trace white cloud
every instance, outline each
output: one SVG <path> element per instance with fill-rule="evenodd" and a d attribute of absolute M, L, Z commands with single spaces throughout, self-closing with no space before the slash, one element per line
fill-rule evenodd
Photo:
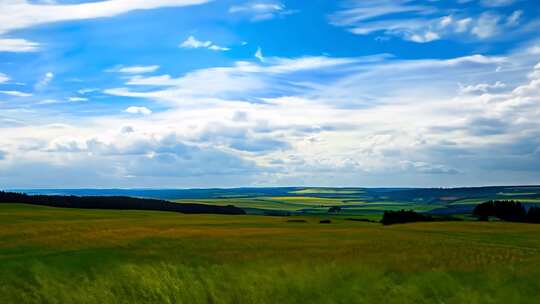
<path fill-rule="evenodd" d="M 540 45 L 536 45 L 529 47 L 527 50 L 528 53 L 534 55 L 540 54 Z"/>
<path fill-rule="evenodd" d="M 28 97 L 32 96 L 32 94 L 18 91 L 0 91 L 1 94 L 3 94 L 16 97 Z"/>
<path fill-rule="evenodd" d="M 178 7 L 202 4 L 210 1 L 208 0 L 110 0 L 76 4 L 33 4 L 28 1 L 22 0 L 10 0 L 0 6 L 0 33 L 34 26 L 39 24 L 63 21 L 91 19 L 105 17 L 111 17 L 136 10 L 145 10 L 154 9 L 162 7 Z"/>
<path fill-rule="evenodd" d="M 116 67 L 112 69 L 106 70 L 110 72 L 115 72 L 127 74 L 138 74 L 151 73 L 156 71 L 161 67 L 158 65 L 152 65 L 148 66 L 125 66 L 127 67 L 122 66 Z"/>
<path fill-rule="evenodd" d="M 432 164 L 424 162 L 402 161 L 398 164 L 405 170 L 412 170 L 416 173 L 427 174 L 456 174 L 461 173 L 457 169 L 449 167 L 444 165 L 438 164 Z"/>
<path fill-rule="evenodd" d="M 518 10 L 516 11 L 515 11 L 507 18 L 506 23 L 507 26 L 514 26 L 519 25 L 523 12 L 522 10 Z"/>
<path fill-rule="evenodd" d="M 489 7 L 498 7 L 507 6 L 512 4 L 517 1 L 515 0 L 481 0 L 482 5 Z"/>
<path fill-rule="evenodd" d="M 97 91 L 99 91 L 99 89 L 93 88 L 86 88 L 84 89 L 80 89 L 77 91 L 79 94 L 84 95 Z"/>
<path fill-rule="evenodd" d="M 471 32 L 475 35 L 480 38 L 487 38 L 491 37 L 495 35 L 499 32 L 499 27 L 498 25 L 500 21 L 500 16 L 489 13 L 483 13 L 478 20 L 475 26 L 473 27 Z"/>
<path fill-rule="evenodd" d="M 436 186 L 477 185 L 481 183 L 513 183 L 537 180 L 540 160 L 535 152 L 540 145 L 540 113 L 538 107 L 540 92 L 540 74 L 535 74 L 538 57 L 524 49 L 498 57 L 477 55 L 447 59 L 401 60 L 387 55 L 367 58 L 336 58 L 323 56 L 292 58 L 266 57 L 265 62 L 237 62 L 229 66 L 195 70 L 179 76 L 161 75 L 148 77 L 132 75 L 125 79 L 126 88 L 112 89 L 108 93 L 145 99 L 143 105 L 159 104 L 161 111 L 146 116 L 136 107 L 129 111 L 139 115 L 125 115 L 62 117 L 63 125 L 53 124 L 59 117 L 39 112 L 39 118 L 27 119 L 28 112 L 0 114 L 0 122 L 5 129 L 0 142 L 9 157 L 0 163 L 2 184 L 35 180 L 36 172 L 69 178 L 69 183 L 91 186 L 112 184 L 125 187 L 148 186 L 223 186 L 224 176 L 234 176 L 230 182 L 242 185 L 318 184 L 323 185 L 405 185 Z M 89 169 L 89 179 L 68 173 L 67 168 Z M 31 124 L 10 125 L 1 115 Z M 464 94 L 456 89 L 461 82 L 465 91 L 478 93 Z M 250 177 L 241 180 L 235 174 Z M 23 172 L 23 177 L 17 177 L 16 172 Z M 55 107 L 40 107 L 45 111 Z M 189 168 L 187 173 L 177 168 Z"/>
<path fill-rule="evenodd" d="M 442 27 L 446 27 L 452 24 L 453 23 L 453 19 L 452 16 L 445 16 L 440 19 L 440 24 Z"/>
<path fill-rule="evenodd" d="M 230 49 L 231 48 L 225 47 L 224 47 L 216 45 L 211 45 L 208 49 L 216 51 L 229 51 Z"/>
<path fill-rule="evenodd" d="M 258 47 L 254 55 L 254 57 L 258 59 L 260 62 L 264 62 L 264 56 L 262 52 L 262 49 L 259 47 Z"/>
<path fill-rule="evenodd" d="M 196 5 L 206 3 L 212 0 L 108 0 L 85 3 L 73 4 L 58 4 L 53 1 L 49 1 L 41 3 L 32 3 L 27 0 L 9 0 L 3 2 L 0 6 L 0 35 L 17 30 L 31 27 L 42 24 L 57 22 L 77 20 L 82 20 L 115 16 L 136 10 L 148 10 L 163 7 L 176 7 Z M 18 38 L 4 38 L 0 36 L 0 51 L 13 52 L 34 52 L 39 50 L 41 44 Z"/>
<path fill-rule="evenodd" d="M 450 8 L 440 8 L 436 6 L 437 1 L 431 1 L 431 4 L 419 5 L 415 4 L 411 1 L 395 1 L 391 0 L 369 1 L 351 1 L 344 8 L 330 16 L 330 23 L 336 26 L 344 27 L 354 34 L 365 35 L 376 33 L 381 33 L 388 36 L 396 36 L 408 41 L 419 43 L 425 43 L 441 39 L 461 39 L 464 35 L 478 39 L 486 39 L 496 36 L 500 37 L 509 30 L 515 30 L 514 27 L 520 23 L 523 12 L 518 9 L 508 16 L 498 11 L 478 13 L 474 11 L 470 12 L 462 7 Z"/>
<path fill-rule="evenodd" d="M 284 4 L 280 2 L 271 2 L 249 2 L 242 5 L 234 5 L 229 8 L 229 13 L 234 14 L 238 14 L 245 15 L 250 17 L 252 21 L 261 21 L 271 19 L 279 16 L 283 16 L 292 14 L 296 12 L 292 10 L 287 10 Z"/>
<path fill-rule="evenodd" d="M 58 104 L 63 102 L 56 99 L 45 99 L 36 103 L 39 105 L 45 105 Z"/>
<path fill-rule="evenodd" d="M 248 99 L 253 96 L 252 92 L 260 93 L 272 90 L 276 92 L 292 86 L 283 80 L 283 75 L 298 73 L 308 73 L 308 71 L 330 69 L 335 73 L 340 68 L 346 68 L 347 64 L 355 63 L 359 61 L 368 62 L 375 59 L 370 57 L 365 59 L 343 58 L 332 58 L 322 56 L 318 57 L 303 57 L 294 59 L 282 58 L 266 58 L 264 63 L 258 64 L 241 61 L 230 67 L 219 67 L 197 70 L 178 78 L 173 78 L 169 75 L 163 75 L 151 77 L 146 77 L 137 76 L 133 77 L 126 82 L 127 85 L 143 85 L 162 86 L 167 88 L 161 90 L 141 92 L 125 88 L 105 89 L 105 93 L 118 96 L 150 98 L 175 103 L 179 101 L 186 103 L 193 98 L 233 98 Z"/>
<path fill-rule="evenodd" d="M 456 22 L 456 26 L 455 31 L 458 33 L 463 33 L 469 30 L 469 27 L 473 20 L 471 19 L 473 18 L 465 18 L 461 19 Z"/>
<path fill-rule="evenodd" d="M 181 43 L 180 46 L 182 48 L 194 49 L 203 48 L 209 49 L 215 51 L 228 51 L 231 49 L 229 48 L 216 45 L 211 41 L 203 41 L 199 40 L 193 36 L 189 36 L 186 40 Z"/>
<path fill-rule="evenodd" d="M 131 106 L 126 109 L 125 110 L 126 113 L 133 114 L 149 115 L 153 112 L 149 109 L 145 107 L 133 106 Z"/>
<path fill-rule="evenodd" d="M 189 36 L 180 46 L 180 47 L 185 48 L 207 48 L 211 46 L 213 42 L 209 41 L 201 41 L 197 39 L 193 36 Z"/>
<path fill-rule="evenodd" d="M 69 100 L 71 102 L 81 102 L 88 101 L 88 98 L 80 97 L 70 97 Z"/>
<path fill-rule="evenodd" d="M 430 31 L 427 32 L 422 34 L 413 34 L 408 37 L 408 40 L 419 43 L 424 43 L 433 41 L 438 40 L 441 38 L 437 33 Z"/>
<path fill-rule="evenodd" d="M 23 39 L 14 39 L 4 38 L 0 37 L 0 52 L 34 52 L 39 50 L 41 44 L 34 42 Z"/>
<path fill-rule="evenodd" d="M 41 90 L 45 88 L 54 78 L 55 77 L 54 73 L 50 72 L 48 72 L 36 83 L 35 88 L 37 90 Z"/>
<path fill-rule="evenodd" d="M 463 94 L 472 94 L 485 93 L 496 90 L 501 89 L 503 89 L 507 87 L 505 83 L 498 81 L 493 84 L 482 83 L 480 84 L 464 86 L 460 83 L 460 92 Z"/>
<path fill-rule="evenodd" d="M 0 73 L 0 83 L 4 83 L 10 80 L 10 79 L 6 74 L 2 73 Z"/>

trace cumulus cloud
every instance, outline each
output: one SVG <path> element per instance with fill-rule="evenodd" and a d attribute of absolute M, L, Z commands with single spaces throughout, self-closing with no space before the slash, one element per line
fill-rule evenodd
<path fill-rule="evenodd" d="M 246 86 L 242 78 L 228 78 L 229 82 L 224 88 L 240 88 L 238 96 L 264 96 L 262 104 L 220 99 L 204 104 L 208 97 L 224 96 L 222 89 L 208 92 L 208 85 L 203 89 L 206 94 L 197 97 L 197 92 L 187 95 L 175 95 L 176 89 L 169 89 L 135 97 L 177 100 L 178 112 L 170 113 L 175 121 L 181 120 L 187 125 L 199 125 L 202 129 L 194 134 L 190 139 L 200 143 L 207 143 L 253 154 L 256 159 L 271 166 L 290 152 L 298 159 L 285 166 L 289 173 L 272 173 L 273 178 L 291 178 L 319 170 L 345 175 L 363 174 L 373 176 L 394 170 L 392 163 L 402 162 L 404 157 L 410 163 L 392 174 L 398 175 L 418 173 L 445 176 L 459 174 L 469 171 L 465 165 L 473 167 L 475 161 L 470 154 L 490 146 L 495 141 L 500 141 L 532 127 L 519 125 L 524 118 L 518 108 L 532 104 L 522 98 L 531 98 L 536 87 L 529 85 L 517 85 L 490 78 L 498 65 L 516 64 L 514 57 L 494 57 L 473 55 L 445 60 L 369 60 L 365 58 L 269 58 L 265 64 L 239 63 L 229 68 L 216 68 L 198 71 L 197 78 L 189 77 L 193 83 L 209 83 L 208 75 L 246 73 L 259 79 L 263 86 L 280 87 L 272 75 L 281 77 L 289 73 L 303 77 L 309 76 L 300 72 L 315 70 L 320 73 L 328 69 L 335 73 L 342 66 L 346 67 L 337 79 L 304 87 L 299 96 L 272 97 L 276 90 L 266 93 L 256 86 Z M 472 96 L 456 98 L 455 86 L 465 76 L 475 75 L 485 82 L 461 87 Z M 230 124 L 242 124 L 238 127 L 219 123 L 210 128 L 213 117 L 232 117 Z M 162 80 L 169 86 L 185 84 L 186 79 L 167 77 Z M 294 92 L 297 84 L 290 84 L 285 92 Z M 457 157 L 468 157 L 470 161 L 461 160 Z M 187 108 L 190 114 L 179 114 Z M 289 122 L 306 126 L 300 128 Z M 347 126 L 336 127 L 347 121 Z M 516 97 L 507 94 L 516 91 Z M 403 131 L 390 133 L 389 129 Z M 534 122 L 532 115 L 527 121 Z M 477 97 L 473 92 L 483 93 Z"/>
<path fill-rule="evenodd" d="M 506 88 L 506 84 L 502 82 L 498 81 L 493 84 L 481 83 L 482 84 L 471 85 L 465 86 L 461 84 L 459 84 L 460 88 L 460 92 L 463 94 L 470 94 L 487 93 L 487 92 Z"/>
<path fill-rule="evenodd" d="M 182 48 L 193 49 L 204 48 L 209 49 L 215 51 L 228 51 L 231 49 L 230 48 L 219 46 L 215 44 L 211 41 L 203 41 L 199 40 L 193 36 L 189 36 L 186 40 L 181 43 L 180 46 Z"/>
<path fill-rule="evenodd" d="M 211 142 L 226 146 L 237 150 L 256 153 L 280 150 L 285 150 L 291 147 L 288 142 L 271 137 L 267 135 L 257 135 L 257 129 L 253 128 L 251 131 L 245 128 L 228 126 L 221 124 L 210 124 L 199 134 L 197 140 L 203 142 Z"/>
<path fill-rule="evenodd" d="M 408 40 L 415 42 L 422 43 L 430 42 L 432 41 L 439 40 L 441 36 L 437 33 L 432 31 L 428 31 L 424 33 L 418 33 L 412 34 L 408 36 Z"/>
<path fill-rule="evenodd" d="M 483 13 L 479 18 L 476 24 L 472 29 L 471 32 L 479 38 L 487 38 L 495 35 L 498 33 L 499 29 L 498 25 L 500 21 L 500 16 L 489 13 Z"/>
<path fill-rule="evenodd" d="M 123 128 L 122 126 L 121 133 L 126 134 L 135 132 L 135 129 L 131 126 L 124 126 Z"/>
<path fill-rule="evenodd" d="M 113 184 L 120 186 L 225 186 L 222 180 L 239 185 L 275 185 L 308 183 L 323 185 L 399 185 L 446 186 L 525 182 L 538 180 L 540 133 L 538 105 L 540 93 L 540 67 L 537 56 L 528 51 L 532 44 L 500 56 L 474 55 L 448 59 L 425 59 L 405 60 L 386 55 L 352 58 L 321 56 L 290 58 L 265 57 L 265 62 L 236 62 L 230 65 L 196 70 L 180 75 L 119 75 L 125 87 L 107 90 L 109 94 L 144 99 L 143 105 L 159 104 L 161 111 L 147 115 L 134 109 L 135 116 L 122 114 L 68 119 L 61 125 L 55 124 L 55 115 L 42 115 L 37 119 L 27 112 L 9 113 L 9 118 L 33 124 L 12 124 L 0 116 L 0 124 L 3 128 L 2 149 L 9 153 L 9 157 L 0 163 L 0 183 L 11 185 L 33 179 L 43 172 L 69 178 L 68 185 L 91 186 Z M 90 180 L 73 175 L 70 168 L 89 169 Z"/>
<path fill-rule="evenodd" d="M 123 111 L 130 114 L 135 114 L 148 115 L 152 114 L 152 111 L 149 109 L 145 107 L 135 106 L 130 106 Z"/>
<path fill-rule="evenodd" d="M 49 158 L 47 162 L 42 158 L 32 159 L 16 158 L 11 162 L 0 165 L 0 182 L 10 187 L 56 187 L 61 180 L 63 186 L 70 187 L 106 187 L 112 184 L 128 187 L 138 186 L 151 187 L 175 187 L 179 184 L 197 186 L 202 179 L 212 186 L 239 186 L 249 182 L 259 171 L 257 164 L 229 152 L 212 147 L 199 146 L 187 143 L 174 133 L 140 135 L 129 129 L 129 132 L 118 133 L 109 138 L 87 137 L 76 140 L 68 138 L 58 138 L 46 148 L 37 148 L 30 153 L 44 155 L 69 156 L 69 165 L 55 157 Z M 55 175 L 55 179 L 42 177 Z M 79 172 L 86 172 L 82 176 Z M 223 179 L 230 181 L 224 183 Z"/>

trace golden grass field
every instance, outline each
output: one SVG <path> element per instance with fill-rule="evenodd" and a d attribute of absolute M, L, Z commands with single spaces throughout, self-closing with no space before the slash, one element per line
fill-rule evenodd
<path fill-rule="evenodd" d="M 0 303 L 540 303 L 540 225 L 495 222 L 443 222 L 385 226 L 375 223 L 356 222 L 334 217 L 331 224 L 319 224 L 320 217 L 291 217 L 192 215 L 162 212 L 60 209 L 12 204 L 0 204 Z M 307 223 L 287 222 L 292 219 L 305 219 Z"/>

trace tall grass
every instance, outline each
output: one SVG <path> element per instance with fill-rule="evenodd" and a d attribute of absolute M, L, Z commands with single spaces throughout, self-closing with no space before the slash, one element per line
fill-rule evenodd
<path fill-rule="evenodd" d="M 386 227 L 374 224 L 333 219 L 331 225 L 319 225 L 317 219 L 305 218 L 307 223 L 287 223 L 286 219 L 274 217 L 187 215 L 147 212 L 95 211 L 24 207 L 12 205 L 0 208 L 0 303 L 239 303 L 540 303 L 540 228 L 536 225 L 501 223 L 427 223 Z"/>
<path fill-rule="evenodd" d="M 0 288 L 4 303 L 216 303 L 457 303 L 536 303 L 540 300 L 538 276 L 519 276 L 493 270 L 486 273 L 433 271 L 429 270 L 415 273 L 393 272 L 360 264 L 345 265 L 333 262 L 313 264 L 307 262 L 275 264 L 257 263 L 248 263 L 244 265 L 214 265 L 196 266 L 177 263 L 154 262 L 142 264 L 122 263 L 106 270 L 91 270 L 68 274 L 56 271 L 45 264 L 33 263 L 24 276 L 13 278 L 11 283 Z"/>

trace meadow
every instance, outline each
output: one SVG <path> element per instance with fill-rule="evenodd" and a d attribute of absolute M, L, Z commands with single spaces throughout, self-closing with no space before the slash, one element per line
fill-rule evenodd
<path fill-rule="evenodd" d="M 284 217 L 240 215 L 191 215 L 169 212 L 68 209 L 12 204 L 0 204 L 0 303 L 317 303 L 540 303 L 540 225 L 497 222 L 439 222 L 386 226 L 375 223 L 352 221 L 342 216 L 326 214 Z M 331 219 L 331 224 L 319 224 L 320 219 Z"/>
<path fill-rule="evenodd" d="M 535 205 L 540 203 L 540 187 L 534 186 L 516 186 L 512 187 L 500 187 L 437 189 L 351 188 L 264 188 L 242 189 L 227 189 L 205 193 L 204 196 L 193 195 L 192 190 L 177 190 L 181 192 L 171 193 L 169 199 L 179 203 L 196 203 L 222 206 L 233 205 L 243 209 L 246 213 L 256 215 L 274 215 L 278 214 L 301 215 L 322 215 L 330 213 L 335 216 L 349 217 L 354 216 L 374 220 L 380 220 L 384 211 L 412 210 L 416 212 L 438 215 L 450 215 L 467 218 L 477 204 L 490 200 L 518 200 L 526 205 Z M 146 193 L 147 197 L 158 197 L 157 194 Z M 339 207 L 337 211 L 329 212 L 331 207 Z"/>

